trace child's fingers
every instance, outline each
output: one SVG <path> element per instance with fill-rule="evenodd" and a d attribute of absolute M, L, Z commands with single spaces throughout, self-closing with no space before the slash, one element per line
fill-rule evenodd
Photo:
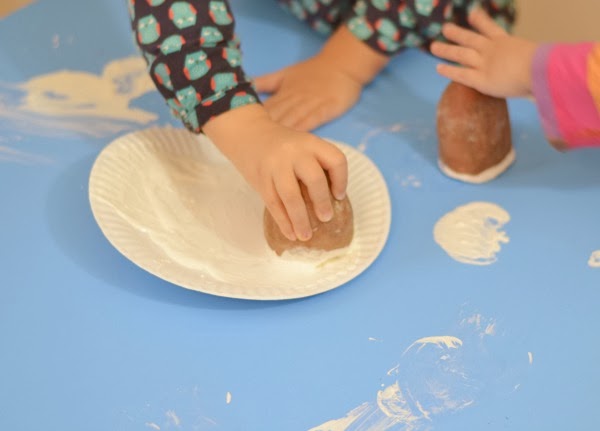
<path fill-rule="evenodd" d="M 325 222 L 330 221 L 333 215 L 333 208 L 331 203 L 330 192 L 328 182 L 322 167 L 315 158 L 311 158 L 300 161 L 295 168 L 295 172 L 297 176 L 308 189 L 309 196 L 314 208 L 315 214 L 320 221 Z"/>
<path fill-rule="evenodd" d="M 270 179 L 266 190 L 263 195 L 263 199 L 268 210 L 277 224 L 283 235 L 291 241 L 296 241 L 297 239 L 291 222 L 288 216 L 285 208 L 281 200 L 278 195 L 273 183 Z"/>
<path fill-rule="evenodd" d="M 273 73 L 263 75 L 258 77 L 254 79 L 254 83 L 256 90 L 260 93 L 273 93 L 278 90 L 285 75 L 284 70 L 281 70 Z"/>
<path fill-rule="evenodd" d="M 343 199 L 346 195 L 346 190 L 348 182 L 348 170 L 347 159 L 343 152 L 333 145 L 324 141 L 320 141 L 325 145 L 320 146 L 319 150 L 316 154 L 317 159 L 320 164 L 328 173 L 331 184 L 331 191 L 335 198 L 339 200 Z"/>
<path fill-rule="evenodd" d="M 451 80 L 473 88 L 478 89 L 480 82 L 480 76 L 478 72 L 473 69 L 458 66 L 454 66 L 446 64 L 438 64 L 436 69 L 439 74 Z"/>
<path fill-rule="evenodd" d="M 495 22 L 484 10 L 480 8 L 475 8 L 471 13 L 468 18 L 470 24 L 478 31 L 485 36 L 489 37 L 489 38 L 506 35 L 506 31 Z"/>
<path fill-rule="evenodd" d="M 477 50 L 482 49 L 485 45 L 486 41 L 485 37 L 470 30 L 468 30 L 452 23 L 448 23 L 443 25 L 442 31 L 443 35 L 449 40 L 459 45 Z"/>
<path fill-rule="evenodd" d="M 308 217 L 307 209 L 301 194 L 299 184 L 293 169 L 281 169 L 278 173 L 277 177 L 274 177 L 275 188 L 285 208 L 286 212 L 293 227 L 296 237 L 302 241 L 306 241 L 312 237 L 312 229 Z"/>
<path fill-rule="evenodd" d="M 481 64 L 481 56 L 476 51 L 472 49 L 440 42 L 434 42 L 431 46 L 431 53 L 435 56 L 467 66 L 474 67 L 479 67 Z"/>

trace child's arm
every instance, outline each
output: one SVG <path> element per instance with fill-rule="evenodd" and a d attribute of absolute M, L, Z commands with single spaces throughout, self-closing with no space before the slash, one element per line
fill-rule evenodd
<path fill-rule="evenodd" d="M 472 25 L 480 34 L 449 24 L 444 27 L 444 35 L 458 45 L 453 45 L 437 42 L 432 45 L 432 54 L 458 63 L 463 66 L 439 65 L 437 70 L 440 74 L 490 95 L 500 97 L 525 96 L 533 94 L 536 100 L 546 135 L 550 142 L 559 149 L 566 149 L 587 146 L 600 145 L 600 46 L 589 43 L 573 45 L 537 45 L 531 42 L 511 36 L 498 26 L 481 10 L 476 10 L 469 18 Z"/>
<path fill-rule="evenodd" d="M 290 239 L 308 240 L 312 235 L 307 212 L 300 191 L 298 181 L 302 181 L 307 187 L 318 217 L 325 222 L 333 212 L 329 197 L 329 189 L 324 170 L 330 174 L 332 194 L 340 199 L 344 196 L 347 182 L 347 164 L 343 153 L 334 146 L 314 136 L 288 129 L 272 121 L 262 106 L 241 66 L 241 53 L 234 35 L 234 20 L 226 1 L 189 0 L 185 2 L 136 0 L 130 0 L 132 20 L 137 42 L 148 62 L 150 74 L 157 88 L 177 116 L 183 121 L 187 128 L 197 133 L 202 129 L 232 162 L 246 179 L 260 194 L 284 235 Z"/>
<path fill-rule="evenodd" d="M 346 25 L 342 25 L 328 40 L 320 52 L 312 58 L 279 71 L 256 79 L 256 87 L 259 92 L 274 93 L 272 97 L 265 102 L 265 106 L 274 120 L 289 127 L 304 131 L 311 130 L 341 115 L 349 109 L 358 101 L 363 86 L 369 83 L 385 66 L 389 60 L 389 56 L 375 50 L 354 35 Z"/>

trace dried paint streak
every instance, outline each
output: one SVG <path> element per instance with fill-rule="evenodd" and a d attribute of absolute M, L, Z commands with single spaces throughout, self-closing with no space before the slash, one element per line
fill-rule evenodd
<path fill-rule="evenodd" d="M 128 130 L 138 125 L 145 125 L 157 119 L 157 114 L 129 106 L 132 101 L 154 90 L 154 86 L 147 73 L 145 62 L 140 57 L 129 57 L 109 62 L 100 75 L 82 71 L 63 70 L 34 77 L 26 82 L 14 85 L 4 84 L 0 87 L 0 118 L 10 119 L 13 125 L 29 133 L 34 129 L 43 134 L 57 134 L 57 130 L 73 132 L 99 137 Z M 59 38 L 52 43 L 59 43 Z"/>
<path fill-rule="evenodd" d="M 588 265 L 593 268 L 600 268 L 600 250 L 596 250 L 591 254 L 589 259 L 588 261 Z"/>
<path fill-rule="evenodd" d="M 418 346 L 418 352 L 426 346 L 426 345 L 431 344 L 435 345 L 439 347 L 445 347 L 449 349 L 456 349 L 463 344 L 462 340 L 452 336 L 436 336 L 434 337 L 428 337 L 422 338 L 416 341 L 407 348 L 405 352 L 409 350 L 414 346 Z"/>
<path fill-rule="evenodd" d="M 23 152 L 4 146 L 0 146 L 0 162 L 7 162 L 20 164 L 27 165 L 42 164 L 46 164 L 51 163 L 51 160 L 42 156 L 40 156 Z"/>
<path fill-rule="evenodd" d="M 404 125 L 397 123 L 390 126 L 378 128 L 373 129 L 367 132 L 363 137 L 357 147 L 358 151 L 365 152 L 371 140 L 377 136 L 383 133 L 397 133 L 404 130 Z"/>
<path fill-rule="evenodd" d="M 146 422 L 145 424 L 146 426 L 155 430 L 159 431 L 161 430 L 160 426 L 155 423 L 151 422 Z"/>
<path fill-rule="evenodd" d="M 381 388 L 371 401 L 364 402 L 341 418 L 326 422 L 308 431 L 430 431 L 444 419 L 466 409 L 472 408 L 482 393 L 495 394 L 502 391 L 515 392 L 520 376 L 513 373 L 513 365 L 519 367 L 517 371 L 522 370 L 521 364 L 522 352 L 515 356 L 506 351 L 507 356 L 492 357 L 491 352 L 504 352 L 503 337 L 495 334 L 506 334 L 505 329 L 499 330 L 497 322 L 478 313 L 464 313 L 459 320 L 455 335 L 442 335 L 419 338 L 403 352 L 397 365 L 388 370 L 381 379 Z"/>
<path fill-rule="evenodd" d="M 472 315 L 461 320 L 460 324 L 463 326 L 469 325 L 473 326 L 474 330 L 478 331 L 481 338 L 488 336 L 492 336 L 496 334 L 496 324 L 495 320 L 491 319 L 485 319 L 481 314 L 477 313 Z"/>
<path fill-rule="evenodd" d="M 343 431 L 347 430 L 350 425 L 360 418 L 364 417 L 372 409 L 372 405 L 368 403 L 364 403 L 351 411 L 343 418 L 338 419 L 329 421 L 318 426 L 310 429 L 309 431 Z"/>
<path fill-rule="evenodd" d="M 402 355 L 403 362 L 389 370 L 384 379 L 389 381 L 377 393 L 374 401 L 364 403 L 349 412 L 345 417 L 327 422 L 309 431 L 376 431 L 399 430 L 413 431 L 430 429 L 434 416 L 446 413 L 452 413 L 470 406 L 474 403 L 474 390 L 477 386 L 468 376 L 462 365 L 462 355 L 460 351 L 463 347 L 463 341 L 456 336 L 432 336 L 418 339 L 409 346 Z"/>
<path fill-rule="evenodd" d="M 447 254 L 458 262 L 474 265 L 489 265 L 497 261 L 497 255 L 501 248 L 501 243 L 509 243 L 509 238 L 505 232 L 501 230 L 504 225 L 510 221 L 510 216 L 507 211 L 495 204 L 486 202 L 474 202 L 459 207 L 443 216 L 434 227 L 434 239 Z"/>
<path fill-rule="evenodd" d="M 177 415 L 173 410 L 170 410 L 165 413 L 165 414 L 169 421 L 174 425 L 178 427 L 180 426 L 181 422 L 180 418 Z"/>

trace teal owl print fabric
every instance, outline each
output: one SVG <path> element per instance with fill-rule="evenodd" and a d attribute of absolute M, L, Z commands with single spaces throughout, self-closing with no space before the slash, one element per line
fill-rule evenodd
<path fill-rule="evenodd" d="M 510 30 L 515 17 L 514 0 L 342 0 L 279 0 L 291 14 L 305 22 L 320 33 L 329 34 L 343 22 L 357 38 L 363 41 L 376 51 L 388 55 L 393 55 L 406 48 L 428 49 L 432 41 L 443 38 L 441 31 L 443 23 L 452 22 L 468 28 L 467 15 L 474 7 L 479 6 L 485 10 L 505 29 Z"/>
<path fill-rule="evenodd" d="M 204 124 L 214 116 L 234 108 L 258 102 L 258 98 L 241 66 L 240 44 L 234 33 L 234 21 L 228 3 L 222 0 L 195 1 L 153 0 L 128 0 L 132 26 L 138 45 L 147 61 L 151 78 L 171 109 L 174 115 L 180 118 L 189 130 L 199 132 Z"/>
<path fill-rule="evenodd" d="M 188 129 L 198 133 L 204 124 L 213 117 L 234 108 L 259 102 L 250 80 L 243 71 L 240 44 L 234 33 L 234 18 L 227 0 L 127 0 L 136 41 L 146 60 L 152 79 L 174 114 L 181 119 Z M 428 49 L 432 41 L 443 38 L 440 31 L 444 22 L 454 22 L 468 28 L 467 16 L 474 7 L 479 6 L 486 10 L 503 28 L 510 29 L 515 17 L 514 0 L 278 0 L 289 12 L 321 34 L 331 34 L 339 25 L 344 25 L 359 39 L 381 54 L 393 55 L 407 48 Z"/>

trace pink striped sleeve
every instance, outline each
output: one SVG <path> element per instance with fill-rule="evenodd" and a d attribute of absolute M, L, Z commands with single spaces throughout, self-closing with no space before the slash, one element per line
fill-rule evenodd
<path fill-rule="evenodd" d="M 542 45 L 536 52 L 533 63 L 533 91 L 541 117 L 544 130 L 549 140 L 561 148 L 571 149 L 592 146 L 600 146 L 600 112 L 592 94 L 592 85 L 599 77 L 590 76 L 592 69 L 588 66 L 592 60 L 594 48 L 594 43 L 584 43 L 569 45 L 565 44 L 549 45 Z"/>

